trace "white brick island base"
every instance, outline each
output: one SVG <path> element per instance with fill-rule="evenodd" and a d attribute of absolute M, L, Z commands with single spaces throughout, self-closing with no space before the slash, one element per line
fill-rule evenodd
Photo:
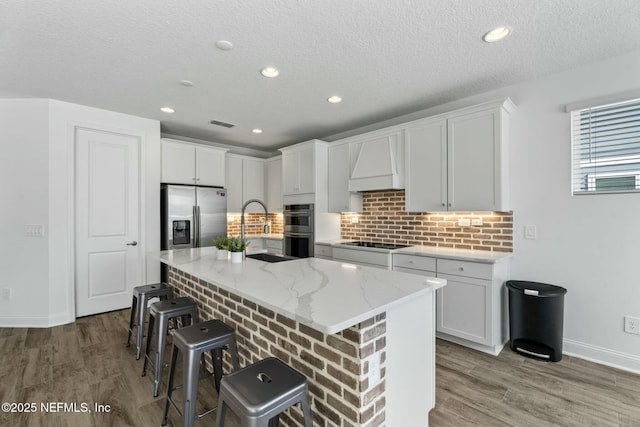
<path fill-rule="evenodd" d="M 190 296 L 198 302 L 200 319 L 205 320 L 217 318 L 235 328 L 241 367 L 269 356 L 276 356 L 305 375 L 308 379 L 314 426 L 341 427 L 351 426 L 428 427 L 428 414 L 435 402 L 435 290 L 447 282 L 414 275 L 360 267 L 353 269 L 336 262 L 314 258 L 269 264 L 254 260 L 246 260 L 241 268 L 202 254 L 204 250 L 193 250 L 188 252 L 166 251 L 152 255 L 170 265 L 169 282 L 178 296 Z M 298 408 L 291 408 L 281 415 L 281 424 L 287 426 L 302 426 L 302 415 Z"/>

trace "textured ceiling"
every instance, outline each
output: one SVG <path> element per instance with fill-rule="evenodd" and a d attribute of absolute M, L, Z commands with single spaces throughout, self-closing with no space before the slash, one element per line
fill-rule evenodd
<path fill-rule="evenodd" d="M 640 49 L 640 0 L 263 0 L 241 1 L 189 0 L 62 0 L 38 1 L 0 0 L 0 97 L 46 97 L 161 120 L 163 133 L 267 150 L 314 138 L 320 138 L 478 93 Z M 507 24 L 515 31 L 502 43 L 486 44 L 480 38 L 488 29 Z M 277 79 L 265 79 L 258 71 L 266 65 L 275 65 L 281 73 Z M 234 43 L 231 51 L 218 50 L 214 43 L 222 38 Z M 208 124 L 214 118 L 237 126 L 229 130 Z M 336 106 L 326 102 L 327 96 L 339 93 L 345 100 Z M 165 115 L 158 109 L 166 104 L 176 109 L 175 115 Z M 195 84 L 187 88 L 178 83 L 185 78 Z M 250 133 L 256 126 L 265 130 L 260 136 Z"/>

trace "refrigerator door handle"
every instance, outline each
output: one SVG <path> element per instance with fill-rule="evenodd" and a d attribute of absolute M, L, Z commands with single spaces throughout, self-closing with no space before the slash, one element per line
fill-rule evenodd
<path fill-rule="evenodd" d="M 200 245 L 200 223 L 199 206 L 193 206 L 194 229 L 194 242 L 193 247 L 199 247 Z"/>

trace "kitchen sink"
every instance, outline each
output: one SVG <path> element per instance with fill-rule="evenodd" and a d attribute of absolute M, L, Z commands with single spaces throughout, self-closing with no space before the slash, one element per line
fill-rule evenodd
<path fill-rule="evenodd" d="M 246 258 L 250 258 L 271 263 L 278 262 L 293 260 L 298 258 L 289 256 L 273 254 L 271 253 L 256 253 L 247 255 L 246 254 Z"/>

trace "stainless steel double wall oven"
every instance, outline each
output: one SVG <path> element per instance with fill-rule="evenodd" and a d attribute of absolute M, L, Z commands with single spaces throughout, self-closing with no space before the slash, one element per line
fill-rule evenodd
<path fill-rule="evenodd" d="M 314 256 L 314 204 L 298 204 L 296 205 L 285 205 L 283 213 L 284 239 L 284 251 L 285 255 L 303 258 Z"/>

